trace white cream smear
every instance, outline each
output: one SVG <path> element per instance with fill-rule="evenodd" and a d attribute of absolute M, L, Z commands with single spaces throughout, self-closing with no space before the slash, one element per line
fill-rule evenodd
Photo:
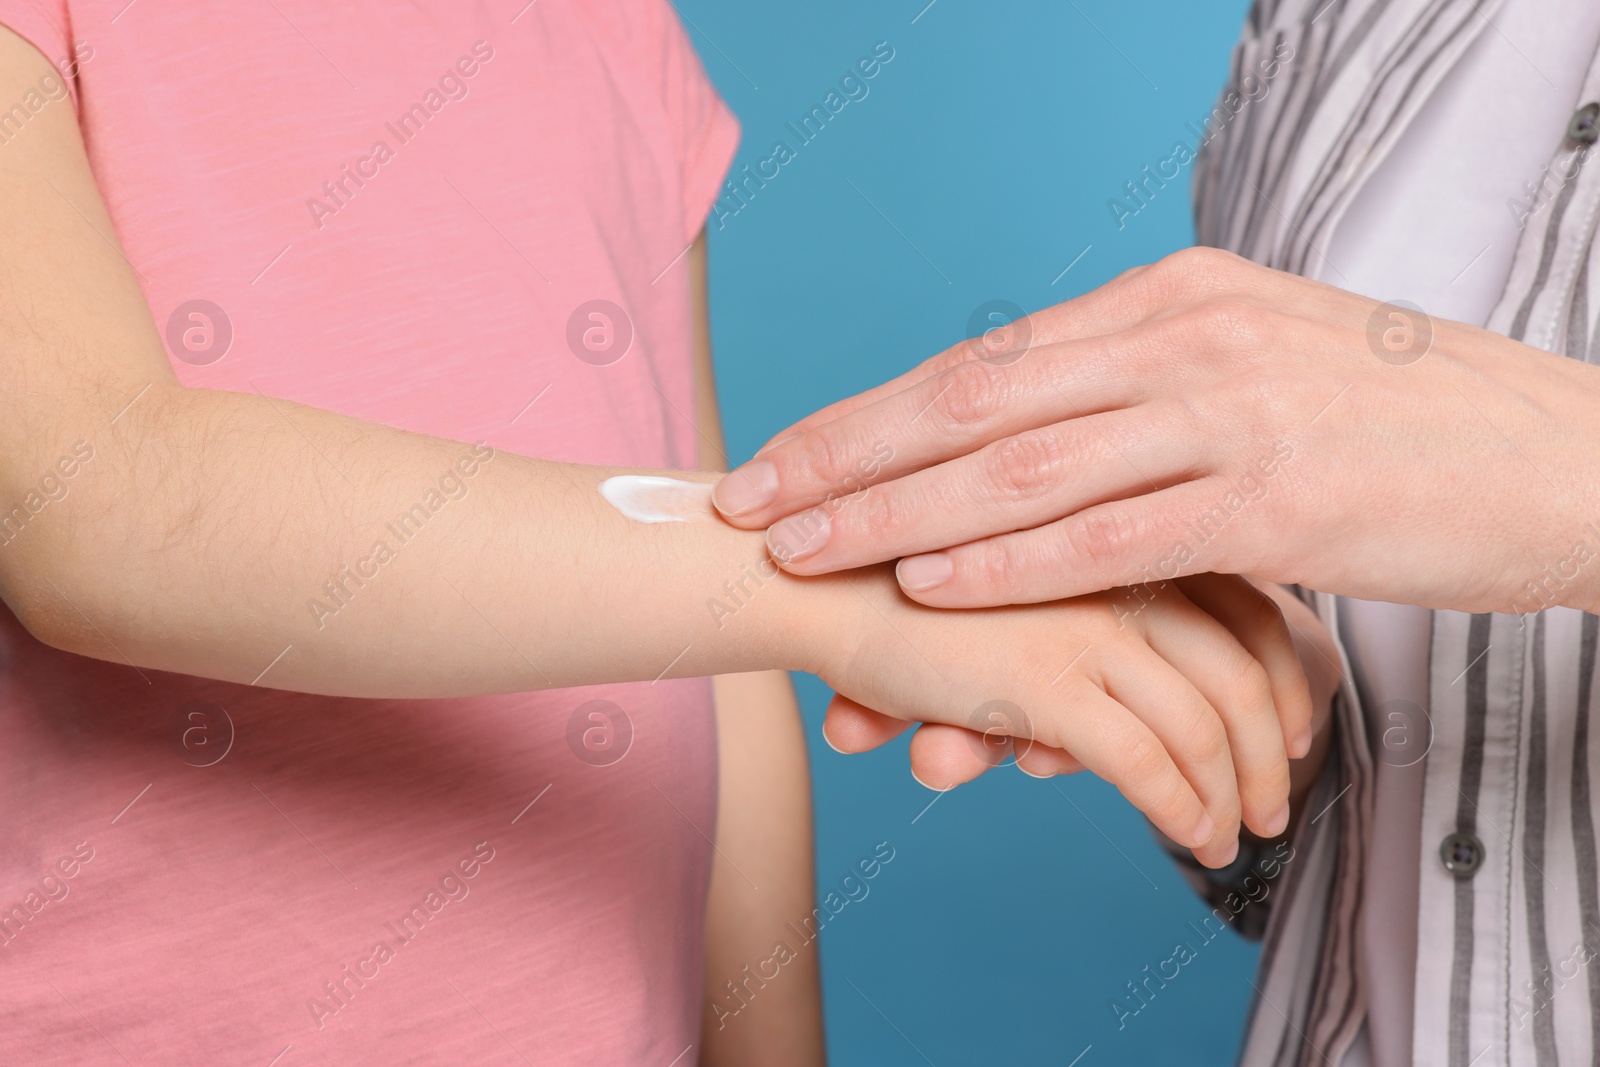
<path fill-rule="evenodd" d="M 634 521 L 647 524 L 709 520 L 717 516 L 711 501 L 714 483 L 700 483 L 658 476 L 629 475 L 608 478 L 599 485 L 599 493 L 621 514 Z"/>

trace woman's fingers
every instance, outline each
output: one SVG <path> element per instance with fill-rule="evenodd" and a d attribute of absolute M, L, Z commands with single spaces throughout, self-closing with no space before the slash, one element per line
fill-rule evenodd
<path fill-rule="evenodd" d="M 958 362 L 972 357 L 964 342 L 924 361 L 905 373 L 870 389 L 835 402 L 809 415 L 774 435 L 754 454 L 759 458 L 777 445 L 814 428 L 842 417 L 910 387 L 937 374 Z"/>
<path fill-rule="evenodd" d="M 1223 282 L 1233 283 L 1234 278 L 1216 270 L 1190 272 L 1194 285 L 1171 279 L 1158 286 L 1135 284 L 1152 269 L 1150 264 L 1132 267 L 1098 288 L 1067 301 L 1035 312 L 1001 327 L 979 331 L 980 335 L 963 340 L 889 381 L 826 406 L 777 433 L 755 454 L 759 457 L 781 443 L 824 424 L 843 417 L 937 375 L 964 361 L 983 360 L 1005 364 L 1020 361 L 1032 348 L 1118 332 L 1157 314 L 1174 310 L 1176 298 L 1191 290 L 1196 295 L 1214 290 Z"/>
<path fill-rule="evenodd" d="M 817 574 L 849 569 L 962 544 L 997 533 L 1034 528 L 1091 506 L 1157 490 L 1192 479 L 1206 467 L 1207 449 L 1200 437 L 1184 433 L 1185 409 L 1176 403 L 1161 402 L 1060 421 L 1016 433 L 971 452 L 776 523 L 767 533 L 772 557 L 793 574 Z"/>
<path fill-rule="evenodd" d="M 961 341 L 887 382 L 826 406 L 776 434 L 755 454 L 760 457 L 781 443 L 935 377 L 961 363 L 982 359 L 1001 364 L 1018 363 L 1029 350 L 1038 346 L 1104 334 L 1134 320 L 1126 285 L 1149 268 L 1141 266 L 1128 270 L 1099 289 L 996 328 L 979 331 L 980 335 Z M 1112 303 L 1121 302 L 1123 310 L 1110 319 L 1100 317 L 1099 312 L 1113 312 Z M 1119 297 L 1106 297 L 1114 291 Z"/>
<path fill-rule="evenodd" d="M 1196 689 L 1220 719 L 1233 767 L 1243 821 L 1258 837 L 1273 838 L 1282 832 L 1288 824 L 1290 779 L 1282 726 L 1274 704 L 1272 683 L 1268 670 L 1220 620 L 1187 599 L 1176 585 L 1168 583 L 1152 591 L 1160 607 L 1139 615 L 1150 648 Z M 1248 610 L 1225 604 L 1238 613 Z"/>
<path fill-rule="evenodd" d="M 1222 502 L 1232 490 L 1223 478 L 1209 476 L 1137 496 L 1097 504 L 1042 526 L 973 541 L 940 551 L 905 557 L 896 568 L 901 588 L 916 601 L 935 608 L 973 608 L 1052 601 L 1123 587 L 1143 587 L 1159 578 L 1206 569 L 1226 569 L 1227 558 L 1213 552 L 1204 537 L 1229 522 L 1239 522 Z"/>
<path fill-rule="evenodd" d="M 1228 292 L 1245 292 L 1269 273 L 1230 254 L 1201 248 L 1177 254 L 1149 267 L 1130 271 L 1090 293 L 963 341 L 892 381 L 823 409 L 775 436 L 754 459 L 725 477 L 714 494 L 717 506 L 732 524 L 749 529 L 764 527 L 873 482 L 950 459 L 1024 429 L 1107 410 L 1171 385 L 1174 373 L 1203 366 L 1187 357 L 1196 339 L 1189 333 L 1151 330 L 1160 322 L 1182 317 L 1203 300 Z M 1175 362 L 1169 349 L 1177 339 L 1186 357 Z M 863 478 L 862 464 L 885 468 Z M 890 461 L 880 458 L 884 448 L 893 452 Z"/>
<path fill-rule="evenodd" d="M 1037 348 L 1017 363 L 971 358 L 777 442 L 719 482 L 713 497 L 718 509 L 732 524 L 749 529 L 761 528 L 825 502 L 832 503 L 877 483 L 963 455 L 1024 431 L 1129 405 L 1141 396 L 1126 368 L 1129 347 L 1139 345 L 1139 339 L 1090 338 Z"/>

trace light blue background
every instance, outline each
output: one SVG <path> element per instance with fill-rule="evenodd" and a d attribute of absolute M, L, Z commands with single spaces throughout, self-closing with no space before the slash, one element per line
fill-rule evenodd
<path fill-rule="evenodd" d="M 835 399 L 882 381 L 964 337 L 974 308 L 996 298 L 1033 310 L 1070 298 L 1192 241 L 1187 171 L 1119 230 L 1107 202 L 1181 141 L 1192 146 L 1222 82 L 1247 4 L 1100 0 L 992 3 L 956 0 L 755 5 L 727 0 L 680 0 L 679 9 L 712 77 L 745 128 L 738 166 L 770 156 L 774 140 L 786 140 L 798 155 L 735 216 L 711 225 L 714 339 L 731 458 L 738 463 L 782 426 Z M 897 851 L 862 901 L 849 904 L 822 935 L 828 1039 L 834 1064 L 1073 1064 L 1230 1064 L 1236 1056 L 1257 950 L 1229 933 L 1212 942 L 1120 1031 L 1110 1002 L 1192 933 L 1205 910 L 1150 838 L 1141 817 L 1108 786 L 1083 776 L 1038 783 L 1007 767 L 937 800 L 908 776 L 904 739 L 868 756 L 839 757 L 820 740 L 825 687 L 801 677 L 816 787 L 819 893 L 828 891 L 882 840 Z M 808 112 L 877 41 L 889 41 L 896 58 L 805 147 L 784 125 Z"/>

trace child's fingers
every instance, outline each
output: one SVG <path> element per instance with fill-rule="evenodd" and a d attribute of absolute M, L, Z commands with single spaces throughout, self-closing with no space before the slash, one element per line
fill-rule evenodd
<path fill-rule="evenodd" d="M 1011 738 L 940 724 L 923 724 L 910 742 L 911 772 L 918 782 L 930 788 L 944 790 L 972 780 L 1013 754 L 1018 769 L 1033 777 L 1042 778 L 1075 773 L 1084 770 L 1083 764 L 1066 752 L 1038 742 L 1013 742 Z"/>
<path fill-rule="evenodd" d="M 1016 761 L 1018 769 L 1035 778 L 1046 778 L 1058 775 L 1070 775 L 1085 770 L 1084 765 L 1068 752 L 1038 742 L 1025 746 Z"/>
<path fill-rule="evenodd" d="M 824 739 L 832 748 L 844 754 L 857 754 L 875 749 L 902 733 L 912 724 L 908 721 L 878 713 L 836 692 L 831 700 L 826 712 L 822 731 Z"/>
<path fill-rule="evenodd" d="M 942 790 L 971 781 L 1015 752 L 1010 738 L 939 724 L 922 724 L 910 746 L 911 772 L 917 781 L 931 789 Z M 824 720 L 823 735 L 831 747 L 846 754 L 856 754 L 876 748 L 902 733 L 911 723 L 879 713 L 836 694 L 830 704 Z M 1085 768 L 1069 754 L 1039 743 L 1025 744 L 1017 761 L 1019 768 L 1036 777 L 1075 773 Z"/>
<path fill-rule="evenodd" d="M 1216 840 L 1234 841 L 1237 831 L 1237 799 L 1233 803 L 1233 825 L 1225 838 L 1217 827 L 1226 825 L 1213 818 L 1189 777 L 1181 772 L 1167 746 L 1144 720 L 1161 720 L 1160 714 L 1138 715 L 1093 683 L 1082 682 L 1072 685 L 1056 716 L 1034 716 L 1058 748 L 1064 748 L 1070 736 L 1070 752 L 1087 768 L 1114 785 L 1166 835 L 1186 847 L 1193 848 L 1200 862 L 1222 867 L 1230 857 L 1211 859 L 1220 850 L 1213 846 L 1207 851 L 1207 843 Z M 1233 788 L 1231 765 L 1220 776 L 1229 791 Z M 1152 654 L 1149 658 L 1172 675 L 1177 673 Z M 1219 744 L 1223 758 L 1227 757 L 1225 740 Z"/>
<path fill-rule="evenodd" d="M 1252 832 L 1267 838 L 1278 836 L 1288 824 L 1290 778 L 1282 727 L 1274 708 L 1273 692 L 1268 672 L 1219 620 L 1186 599 L 1177 589 L 1170 589 L 1158 595 L 1169 598 L 1161 610 L 1148 612 L 1146 636 L 1150 649 L 1186 679 L 1215 710 L 1226 733 L 1243 819 Z"/>
<path fill-rule="evenodd" d="M 1198 860 L 1209 866 L 1224 866 L 1236 855 L 1240 818 L 1239 778 L 1233 760 L 1228 731 L 1218 711 L 1183 673 L 1162 657 L 1146 647 L 1108 661 L 1107 694 L 1135 715 L 1153 734 L 1183 777 L 1190 783 L 1214 822 L 1215 833 L 1194 851 Z M 1276 719 L 1268 719 L 1269 728 L 1281 746 Z M 1093 770 L 1087 752 L 1073 750 Z M 1221 625 L 1207 619 L 1219 632 Z"/>
<path fill-rule="evenodd" d="M 1011 753 L 1010 737 L 987 737 L 962 728 L 937 724 L 920 724 L 910 746 L 911 775 L 921 784 L 936 791 L 946 790 L 976 778 Z M 912 723 L 877 712 L 835 693 L 826 712 L 823 729 L 824 739 L 836 750 L 846 754 L 855 754 L 875 749 L 905 731 Z M 1000 753 L 997 759 L 989 754 Z"/>
<path fill-rule="evenodd" d="M 1274 704 L 1282 729 L 1286 751 L 1291 759 L 1303 757 L 1310 748 L 1313 707 L 1308 680 L 1283 610 L 1271 597 L 1240 576 L 1199 574 L 1177 579 L 1176 584 L 1192 602 L 1221 622 L 1268 673 Z"/>
<path fill-rule="evenodd" d="M 926 723 L 919 726 L 910 743 L 910 759 L 912 775 L 920 784 L 937 791 L 944 791 L 975 779 L 1012 754 L 1012 739 L 1004 736 L 980 734 L 964 728 L 934 723 Z"/>

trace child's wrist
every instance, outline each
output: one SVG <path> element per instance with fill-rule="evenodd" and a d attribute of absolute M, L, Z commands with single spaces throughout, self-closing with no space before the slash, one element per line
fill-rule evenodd
<path fill-rule="evenodd" d="M 763 621 L 776 666 L 817 675 L 830 683 L 845 676 L 874 620 L 883 625 L 870 598 L 878 595 L 878 586 L 893 582 L 891 570 L 877 568 L 811 577 L 780 574 L 771 598 L 769 617 Z"/>

